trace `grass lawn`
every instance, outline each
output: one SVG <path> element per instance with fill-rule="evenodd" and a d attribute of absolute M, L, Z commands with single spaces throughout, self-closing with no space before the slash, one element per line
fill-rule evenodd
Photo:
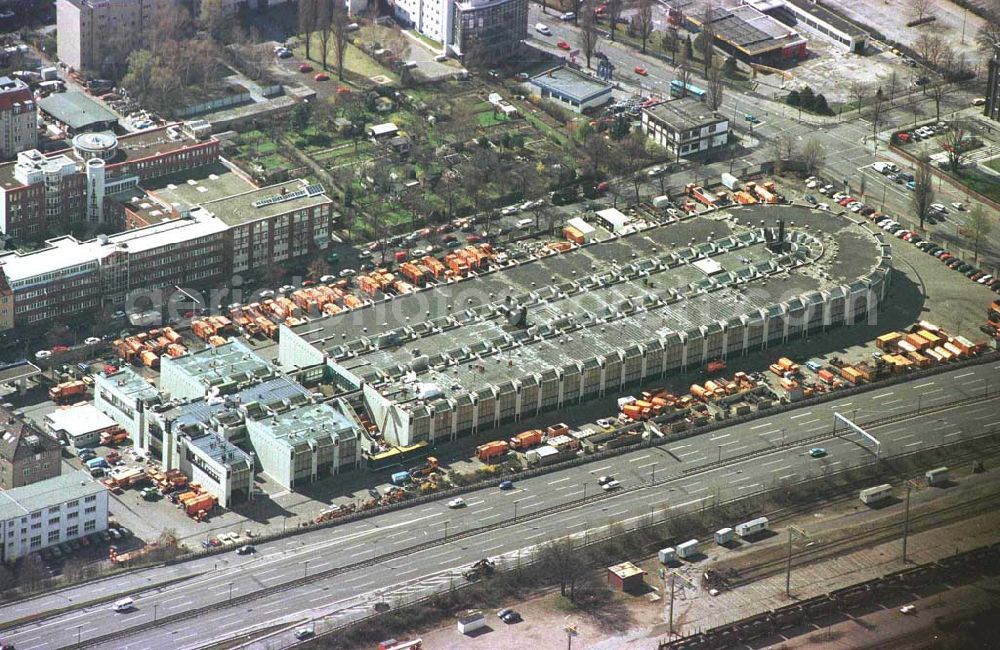
<path fill-rule="evenodd" d="M 1000 157 L 989 161 L 984 164 L 994 170 L 1000 172 Z"/>
<path fill-rule="evenodd" d="M 963 170 L 956 176 L 962 184 L 994 201 L 1000 201 L 1000 180 L 992 176 L 971 169 L 969 170 Z M 998 161 L 994 160 L 987 164 L 993 169 L 1000 171 L 1000 167 Z"/>
<path fill-rule="evenodd" d="M 398 82 L 398 76 L 374 60 L 353 44 L 348 44 L 345 54 L 345 70 L 367 79 L 379 75 L 383 75 L 391 79 L 393 83 Z M 331 81 L 336 81 L 336 56 L 331 47 L 327 57 L 327 64 L 330 69 Z M 319 62 L 320 52 L 318 38 L 314 37 L 310 52 L 314 62 Z M 299 60 L 305 61 L 305 46 L 296 47 L 294 53 Z"/>

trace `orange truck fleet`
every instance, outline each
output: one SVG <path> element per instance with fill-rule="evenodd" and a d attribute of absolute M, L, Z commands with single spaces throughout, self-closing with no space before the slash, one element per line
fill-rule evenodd
<path fill-rule="evenodd" d="M 49 398 L 58 403 L 65 403 L 73 398 L 85 395 L 87 385 L 82 381 L 77 380 L 75 381 L 63 382 L 49 389 Z"/>

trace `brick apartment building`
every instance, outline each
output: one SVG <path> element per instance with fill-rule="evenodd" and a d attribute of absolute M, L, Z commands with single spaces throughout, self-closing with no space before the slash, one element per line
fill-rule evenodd
<path fill-rule="evenodd" d="M 65 232 L 75 221 L 97 225 L 108 225 L 110 229 L 120 229 L 123 224 L 114 222 L 106 212 L 105 197 L 133 188 L 142 183 L 209 165 L 220 158 L 220 142 L 214 138 L 199 140 L 184 134 L 178 126 L 165 127 L 119 137 L 109 133 L 85 133 L 74 137 L 72 148 L 48 154 L 33 149 L 19 153 L 16 162 L 0 164 L 0 231 L 19 240 L 40 240 L 54 233 Z"/>
<path fill-rule="evenodd" d="M 57 52 L 60 61 L 75 69 L 99 70 L 108 59 L 118 59 L 123 63 L 131 51 L 141 46 L 143 36 L 160 8 L 176 4 L 176 0 L 56 0 Z"/>
<path fill-rule="evenodd" d="M 61 471 L 61 447 L 57 442 L 17 417 L 8 409 L 0 407 L 0 490 L 9 490 L 59 476 Z"/>
<path fill-rule="evenodd" d="M 26 83 L 20 80 L 2 76 L 0 80 L 0 159 L 12 159 L 17 153 L 26 149 L 31 149 L 37 146 L 37 109 L 32 92 Z"/>

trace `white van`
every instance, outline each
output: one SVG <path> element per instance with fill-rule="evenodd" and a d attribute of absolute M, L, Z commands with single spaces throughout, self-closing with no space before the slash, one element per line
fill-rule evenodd
<path fill-rule="evenodd" d="M 535 220 L 531 218 L 525 218 L 517 221 L 516 226 L 519 229 L 525 230 L 530 228 L 534 224 Z"/>
<path fill-rule="evenodd" d="M 127 597 L 114 602 L 112 607 L 113 611 L 118 612 L 124 612 L 132 610 L 135 606 L 135 603 L 133 599 Z"/>
<path fill-rule="evenodd" d="M 551 32 L 550 28 L 546 25 L 542 23 L 537 23 L 535 26 L 535 30 L 539 33 L 543 35 L 550 36 Z"/>

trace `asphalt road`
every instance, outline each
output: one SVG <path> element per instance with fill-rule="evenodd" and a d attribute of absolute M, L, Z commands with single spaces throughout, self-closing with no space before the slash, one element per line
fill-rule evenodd
<path fill-rule="evenodd" d="M 111 587 L 127 588 L 187 577 L 176 584 L 150 588 L 136 595 L 137 610 L 116 615 L 107 604 L 73 610 L 3 633 L 3 640 L 23 650 L 66 647 L 113 630 L 140 625 L 169 614 L 193 610 L 263 589 L 427 542 L 440 541 L 426 549 L 288 589 L 232 607 L 224 607 L 105 644 L 107 648 L 198 647 L 265 623 L 294 622 L 332 615 L 341 621 L 367 613 L 378 599 L 394 603 L 401 594 L 428 593 L 461 581 L 461 570 L 482 557 L 506 555 L 512 563 L 521 549 L 617 521 L 696 508 L 705 500 L 728 499 L 790 481 L 869 462 L 873 456 L 855 435 L 803 442 L 831 432 L 834 410 L 863 421 L 893 413 L 901 414 L 977 395 L 1000 395 L 1000 364 L 994 363 L 948 373 L 770 417 L 579 467 L 519 481 L 514 491 L 482 490 L 465 495 L 467 507 L 451 510 L 442 501 L 258 546 L 258 554 L 249 558 L 231 553 L 132 573 L 124 577 L 87 586 L 0 608 L 0 620 L 10 620 L 112 593 Z M 893 455 L 948 443 L 1000 427 L 996 397 L 985 402 L 931 413 L 871 430 L 883 443 L 883 455 Z M 575 501 L 598 492 L 597 476 L 612 474 L 624 485 L 619 493 L 532 519 L 532 513 Z M 456 538 L 461 532 L 500 521 L 508 524 L 491 532 Z M 752 452 L 761 452 L 752 459 L 707 470 L 706 465 Z M 807 453 L 812 446 L 825 446 L 829 455 L 818 460 Z"/>

